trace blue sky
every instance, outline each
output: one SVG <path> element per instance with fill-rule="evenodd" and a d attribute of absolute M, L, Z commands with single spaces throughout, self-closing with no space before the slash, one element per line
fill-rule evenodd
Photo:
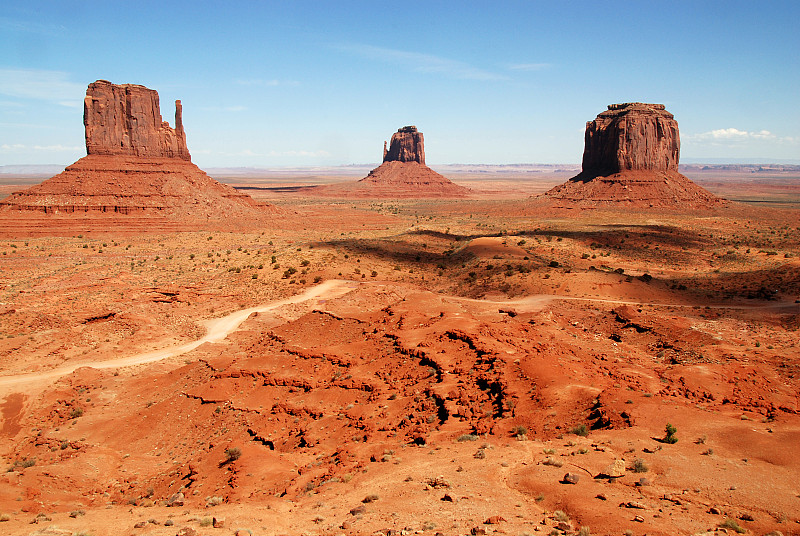
<path fill-rule="evenodd" d="M 174 99 L 182 99 L 189 149 L 199 166 L 305 166 L 379 162 L 384 141 L 401 126 L 415 124 L 425 134 L 428 163 L 580 163 L 585 124 L 612 103 L 635 101 L 664 103 L 680 123 L 683 160 L 800 161 L 800 1 L 588 2 L 412 2 L 286 2 L 149 2 L 36 1 L 4 2 L 0 10 L 0 164 L 70 163 L 85 154 L 81 107 L 87 84 L 97 79 L 141 84 L 159 91 L 163 118 L 174 124 Z"/>

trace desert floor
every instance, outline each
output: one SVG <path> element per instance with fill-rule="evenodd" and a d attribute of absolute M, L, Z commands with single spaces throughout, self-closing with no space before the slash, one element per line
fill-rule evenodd
<path fill-rule="evenodd" d="M 82 223 L 65 216 L 0 231 L 0 511 L 0 534 L 128 535 L 223 534 L 565 534 L 661 535 L 735 532 L 800 534 L 800 178 L 797 173 L 697 169 L 686 175 L 732 203 L 714 210 L 548 209 L 531 198 L 573 175 L 575 170 L 469 170 L 447 175 L 475 192 L 468 199 L 360 200 L 311 197 L 303 187 L 361 177 L 326 172 L 217 177 L 282 210 L 270 224 L 256 229 L 125 227 L 124 215 Z M 31 179 L 10 177 L 0 187 L 3 196 Z M 666 441 L 668 422 L 678 442 Z"/>

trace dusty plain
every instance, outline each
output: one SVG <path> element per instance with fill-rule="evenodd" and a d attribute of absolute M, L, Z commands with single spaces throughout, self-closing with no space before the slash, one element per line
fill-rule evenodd
<path fill-rule="evenodd" d="M 577 167 L 433 166 L 436 170 L 474 193 L 466 199 L 342 199 L 313 197 L 305 187 L 362 178 L 362 168 L 262 172 L 258 177 L 238 170 L 210 170 L 210 175 L 282 210 L 269 223 L 251 230 L 124 227 L 125 215 L 116 215 L 81 232 L 78 224 L 0 230 L 0 534 L 229 534 L 559 534 L 660 535 L 738 532 L 800 534 L 800 170 L 687 166 L 685 175 L 732 204 L 706 211 L 545 209 L 529 199 L 574 175 Z M 4 195 L 38 179 L 2 174 Z M 665 442 L 667 422 L 676 428 L 677 443 Z"/>

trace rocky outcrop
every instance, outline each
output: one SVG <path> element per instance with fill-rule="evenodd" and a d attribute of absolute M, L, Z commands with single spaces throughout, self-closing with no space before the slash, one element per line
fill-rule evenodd
<path fill-rule="evenodd" d="M 424 138 L 422 133 L 418 131 L 416 126 L 404 126 L 392 135 L 391 141 L 388 150 L 384 141 L 384 151 L 383 162 L 389 162 L 393 161 L 402 162 L 416 162 L 425 166 Z"/>
<path fill-rule="evenodd" d="M 545 199 L 565 207 L 627 204 L 633 207 L 707 208 L 724 204 L 723 200 L 706 191 L 678 172 L 680 141 L 677 120 L 660 104 L 637 103 L 609 104 L 608 109 L 586 124 L 585 143 L 581 173 L 544 194 Z"/>
<path fill-rule="evenodd" d="M 455 184 L 447 178 L 426 166 L 423 134 L 414 126 L 405 126 L 393 134 L 389 146 L 384 141 L 383 156 L 383 163 L 369 172 L 368 176 L 354 183 L 344 183 L 311 187 L 304 192 L 316 196 L 359 198 L 452 198 L 463 197 L 469 194 L 470 189 Z"/>
<path fill-rule="evenodd" d="M 680 147 L 678 124 L 673 115 L 665 110 L 665 106 L 661 104 L 625 103 L 608 105 L 608 109 L 586 125 L 582 171 L 583 175 L 604 176 L 631 170 L 677 171 Z"/>
<path fill-rule="evenodd" d="M 176 100 L 175 128 L 170 127 L 161 117 L 158 93 L 141 85 L 129 84 L 116 85 L 104 80 L 98 80 L 88 86 L 84 103 L 84 120 L 87 155 L 110 155 L 165 158 L 177 158 L 190 161 L 182 120 L 182 108 L 180 100 Z"/>
<path fill-rule="evenodd" d="M 123 226 L 142 218 L 152 218 L 148 230 L 164 229 L 164 220 L 180 221 L 182 230 L 212 224 L 217 227 L 257 224 L 278 211 L 275 207 L 254 201 L 251 197 L 213 179 L 191 162 L 183 129 L 181 103 L 176 101 L 175 129 L 161 120 L 158 93 L 143 86 L 130 84 L 116 85 L 106 81 L 98 81 L 89 85 L 85 99 L 84 120 L 87 155 L 66 168 L 63 172 L 26 190 L 14 193 L 0 203 L 1 216 L 15 220 L 47 216 L 80 215 L 87 218 L 102 218 L 104 228 Z M 65 219 L 56 217 L 51 221 L 64 227 Z M 86 218 L 73 220 L 86 227 Z"/>

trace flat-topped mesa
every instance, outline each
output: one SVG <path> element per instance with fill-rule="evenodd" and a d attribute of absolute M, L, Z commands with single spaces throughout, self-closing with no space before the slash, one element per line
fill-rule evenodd
<path fill-rule="evenodd" d="M 386 143 L 384 143 L 384 153 L 383 162 L 395 161 L 404 162 L 417 162 L 424 165 L 425 161 L 424 143 L 423 134 L 417 130 L 416 126 L 404 126 L 392 135 L 388 151 L 386 148 Z"/>
<path fill-rule="evenodd" d="M 134 156 L 147 158 L 160 157 L 190 160 L 182 119 L 182 107 L 180 101 L 176 100 L 175 128 L 170 127 L 168 122 L 162 120 L 158 92 L 137 84 L 116 85 L 104 80 L 99 80 L 88 85 L 84 105 L 84 117 L 86 148 L 88 155 L 107 155 Z"/>
<path fill-rule="evenodd" d="M 585 140 L 585 147 L 582 166 L 584 176 L 606 176 L 631 170 L 678 171 L 680 143 L 678 125 L 673 115 L 665 110 L 665 106 L 661 104 L 649 104 L 636 102 L 609 105 L 607 110 L 601 113 L 592 121 L 586 123 Z"/>

